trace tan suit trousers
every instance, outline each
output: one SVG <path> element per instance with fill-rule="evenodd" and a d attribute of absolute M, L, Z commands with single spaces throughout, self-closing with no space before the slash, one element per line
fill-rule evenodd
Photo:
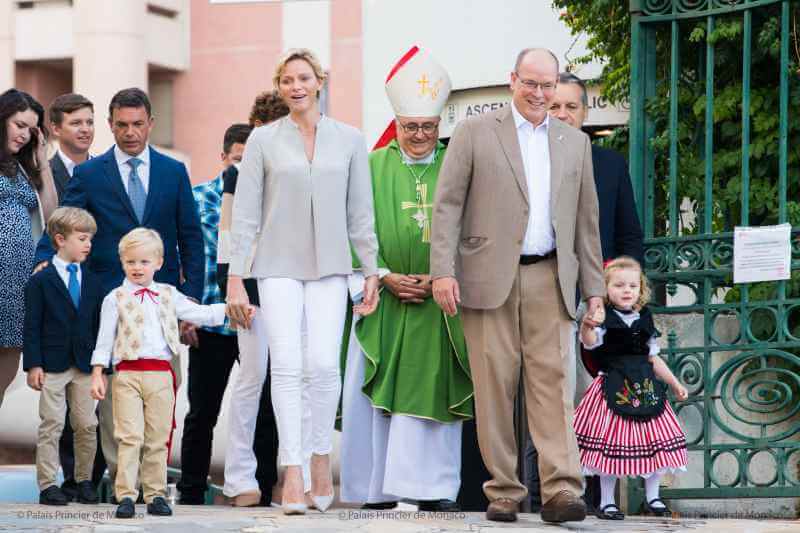
<path fill-rule="evenodd" d="M 135 501 L 138 497 L 137 480 L 141 465 L 141 483 L 146 504 L 152 502 L 153 498 L 166 495 L 167 472 L 167 444 L 172 426 L 173 409 L 175 398 L 171 373 L 163 371 L 125 371 L 116 372 L 113 382 L 113 402 L 114 436 L 117 443 L 117 472 L 115 482 L 115 494 L 118 500 L 128 497 Z"/>
<path fill-rule="evenodd" d="M 74 435 L 75 480 L 79 482 L 91 479 L 97 443 L 96 433 L 97 423 L 94 401 L 91 396 L 91 374 L 84 373 L 73 367 L 64 372 L 52 373 L 46 372 L 39 402 L 39 414 L 41 421 L 39 426 L 36 453 L 37 482 L 41 491 L 56 483 L 56 476 L 60 463 L 58 447 L 63 428 L 68 399 L 70 407 L 70 422 Z"/>
<path fill-rule="evenodd" d="M 573 429 L 573 396 L 568 383 L 567 363 L 573 340 L 573 329 L 558 286 L 556 259 L 549 259 L 538 263 L 519 267 L 509 296 L 500 308 L 487 310 L 462 308 L 463 325 L 468 347 L 475 397 L 477 433 L 482 457 L 492 477 L 483 488 L 488 499 L 509 498 L 520 503 L 527 494 L 527 490 L 517 477 L 518 452 L 513 421 L 514 407 L 521 371 L 525 393 L 527 418 L 532 439 L 538 451 L 542 498 L 545 503 L 562 489 L 580 495 L 583 489 L 577 445 Z"/>
<path fill-rule="evenodd" d="M 114 437 L 113 406 L 113 387 L 114 373 L 108 376 L 108 386 L 106 392 L 106 398 L 98 403 L 99 410 L 100 440 L 101 449 L 107 465 L 109 478 L 112 486 L 114 486 L 116 477 L 117 467 L 117 443 Z M 179 388 L 182 380 L 181 363 L 181 359 L 180 354 L 174 357 L 172 363 L 173 370 L 175 374 L 177 383 L 176 387 Z M 141 479 L 141 472 L 139 476 Z"/>

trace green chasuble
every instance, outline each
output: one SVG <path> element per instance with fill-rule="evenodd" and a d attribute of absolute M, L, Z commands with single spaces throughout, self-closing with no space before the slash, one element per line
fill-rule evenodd
<path fill-rule="evenodd" d="M 473 417 L 472 387 L 466 346 L 460 317 L 447 318 L 431 296 L 420 304 L 404 304 L 388 290 L 381 291 L 379 306 L 374 313 L 361 319 L 355 329 L 358 341 L 367 358 L 363 390 L 374 406 L 392 413 L 408 415 L 444 422 L 453 422 Z M 370 161 L 374 198 L 376 232 L 379 244 L 379 267 L 401 274 L 429 274 L 430 222 L 434 194 L 445 148 L 442 144 L 437 144 L 435 161 L 431 164 L 404 165 L 397 140 L 393 140 L 389 145 L 370 154 Z"/>

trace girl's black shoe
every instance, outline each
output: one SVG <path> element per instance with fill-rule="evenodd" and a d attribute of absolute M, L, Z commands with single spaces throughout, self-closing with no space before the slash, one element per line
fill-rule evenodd
<path fill-rule="evenodd" d="M 610 520 L 624 520 L 625 516 L 620 510 L 616 504 L 610 504 L 604 506 L 597 510 L 596 515 L 599 519 Z"/>
<path fill-rule="evenodd" d="M 648 513 L 654 516 L 663 517 L 667 517 L 672 515 L 672 511 L 666 505 L 664 501 L 659 498 L 644 503 L 645 509 Z M 657 502 L 662 504 L 662 506 L 653 507 L 652 504 Z"/>

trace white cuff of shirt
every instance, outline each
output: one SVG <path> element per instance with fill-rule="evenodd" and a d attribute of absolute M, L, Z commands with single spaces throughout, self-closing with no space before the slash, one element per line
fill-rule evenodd
<path fill-rule="evenodd" d="M 212 311 L 212 316 L 213 324 L 208 324 L 211 326 L 219 326 L 224 325 L 226 317 L 225 313 L 226 305 L 227 304 L 221 303 L 217 304 L 210 304 Z"/>
<path fill-rule="evenodd" d="M 598 326 L 594 328 L 594 332 L 596 335 L 596 342 L 590 345 L 584 344 L 586 343 L 581 342 L 584 348 L 588 350 L 592 350 L 602 345 L 603 343 L 603 338 L 606 330 Z"/>

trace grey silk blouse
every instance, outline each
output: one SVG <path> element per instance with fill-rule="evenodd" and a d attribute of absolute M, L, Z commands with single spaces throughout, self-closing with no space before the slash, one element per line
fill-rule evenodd
<path fill-rule="evenodd" d="M 296 124 L 288 116 L 253 130 L 247 141 L 240 167 L 232 215 L 230 274 L 260 278 L 288 278 L 306 281 L 337 274 L 344 275 L 352 273 L 351 243 L 366 276 L 377 274 L 377 240 L 374 230 L 373 198 L 365 139 L 357 129 L 324 116 L 318 121 L 313 162 L 308 162 L 300 132 Z M 250 252 L 257 237 L 256 248 L 251 272 L 247 269 Z"/>

